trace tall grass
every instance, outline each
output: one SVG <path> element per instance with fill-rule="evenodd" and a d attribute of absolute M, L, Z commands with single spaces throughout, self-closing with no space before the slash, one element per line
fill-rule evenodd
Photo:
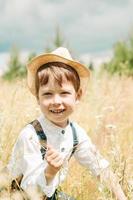
<path fill-rule="evenodd" d="M 102 154 L 109 160 L 113 170 L 117 175 L 122 186 L 129 199 L 133 200 L 133 157 L 132 159 L 133 151 L 133 81 L 131 78 L 119 77 L 115 76 L 111 77 L 104 75 L 100 77 L 94 75 L 87 90 L 86 96 L 82 100 L 76 111 L 71 117 L 80 124 L 84 128 L 85 128 L 92 140 L 97 146 Z M 35 98 L 31 95 L 27 88 L 25 80 L 20 80 L 10 83 L 0 80 L 0 153 L 0 168 L 2 169 L 8 162 L 11 152 L 13 146 L 19 133 L 23 126 L 37 117 L 40 113 L 40 111 Z M 106 199 L 109 200 L 113 199 L 112 194 L 107 190 L 105 186 L 99 183 L 95 177 L 86 169 L 80 166 L 72 159 L 70 162 L 70 171 L 67 180 L 63 183 L 62 188 L 67 192 L 75 196 L 79 200 L 102 200 Z M 8 189 L 9 183 L 8 178 L 2 175 L 0 177 L 0 187 L 5 184 L 7 189 L 5 193 L 0 193 L 0 199 L 11 199 Z M 21 199 L 20 194 L 16 194 L 15 199 Z"/>

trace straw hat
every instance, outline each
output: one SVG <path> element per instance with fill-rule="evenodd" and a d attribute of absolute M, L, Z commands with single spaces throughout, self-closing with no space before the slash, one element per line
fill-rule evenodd
<path fill-rule="evenodd" d="M 43 65 L 47 63 L 54 62 L 61 62 L 70 66 L 76 70 L 80 78 L 81 82 L 81 88 L 84 80 L 84 84 L 86 83 L 90 76 L 90 72 L 89 69 L 88 69 L 83 65 L 77 61 L 72 59 L 72 58 L 69 52 L 66 48 L 62 47 L 60 47 L 50 53 L 44 54 L 38 56 L 33 58 L 27 65 L 27 72 L 28 86 L 30 90 L 33 95 L 36 95 L 35 80 L 37 70 Z"/>

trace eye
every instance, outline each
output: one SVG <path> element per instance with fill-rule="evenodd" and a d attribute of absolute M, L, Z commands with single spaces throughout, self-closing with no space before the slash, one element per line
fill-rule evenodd
<path fill-rule="evenodd" d="M 43 96 L 51 96 L 53 94 L 49 92 L 46 92 L 41 95 Z"/>
<path fill-rule="evenodd" d="M 63 95 L 68 95 L 72 94 L 68 91 L 64 91 L 60 93 Z"/>

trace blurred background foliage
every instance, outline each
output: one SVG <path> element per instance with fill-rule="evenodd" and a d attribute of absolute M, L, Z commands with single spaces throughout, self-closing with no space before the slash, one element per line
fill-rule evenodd
<path fill-rule="evenodd" d="M 115 44 L 113 52 L 113 56 L 110 62 L 106 63 L 102 65 L 101 69 L 104 70 L 108 71 L 109 73 L 113 75 L 113 74 L 124 75 L 129 76 L 133 76 L 133 36 L 131 36 L 128 41 L 124 41 L 118 42 Z"/>
<path fill-rule="evenodd" d="M 100 73 L 106 72 L 105 71 L 112 75 L 117 74 L 120 76 L 124 75 L 125 76 L 133 76 L 133 35 L 129 37 L 130 38 L 126 41 L 121 41 L 117 42 L 114 46 L 113 53 L 113 55 L 109 62 L 103 63 L 100 67 Z M 24 78 L 26 75 L 26 63 L 22 63 L 20 59 L 19 50 L 16 48 L 18 47 L 13 47 L 10 54 L 10 58 L 7 71 L 3 74 L 3 79 L 9 80 L 13 80 L 17 78 Z M 53 40 L 50 41 L 52 42 L 48 44 L 44 50 L 44 54 L 46 51 L 47 53 L 60 46 L 62 46 L 66 47 L 70 49 L 68 43 L 63 36 L 63 35 L 60 30 L 59 26 L 58 25 L 55 31 L 55 35 Z M 91 70 L 95 71 L 95 68 L 92 61 L 88 64 L 88 68 Z M 31 53 L 29 54 L 27 62 L 31 60 L 32 58 L 36 56 L 36 53 Z"/>
<path fill-rule="evenodd" d="M 8 67 L 7 71 L 3 74 L 3 79 L 8 80 L 10 81 L 15 79 L 18 78 L 24 78 L 26 75 L 26 64 L 21 62 L 20 58 L 19 49 L 18 51 L 17 47 L 13 47 L 11 50 L 9 64 L 8 62 Z M 33 53 L 30 53 L 29 57 L 28 55 L 28 61 L 29 61 L 37 54 Z"/>
<path fill-rule="evenodd" d="M 22 63 L 20 60 L 20 53 L 17 47 L 16 46 L 11 49 L 10 58 L 7 71 L 3 74 L 3 79 L 10 80 L 10 81 L 15 79 L 18 78 L 24 78 L 26 75 L 26 63 Z M 45 49 L 44 52 L 45 54 L 45 52 L 49 53 L 50 52 L 54 49 L 60 46 L 68 46 L 65 41 L 59 28 L 59 26 L 57 26 L 55 33 L 55 37 L 52 41 L 51 44 L 48 44 Z M 27 63 L 28 62 L 32 59 L 32 58 L 36 56 L 36 53 L 30 53 L 28 57 Z"/>

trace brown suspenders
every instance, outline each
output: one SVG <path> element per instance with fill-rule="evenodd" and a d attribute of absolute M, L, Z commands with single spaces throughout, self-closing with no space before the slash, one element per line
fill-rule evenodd
<path fill-rule="evenodd" d="M 47 139 L 45 134 L 39 121 L 37 119 L 35 120 L 30 123 L 34 128 L 38 136 L 41 146 L 40 150 L 42 155 L 42 159 L 44 159 L 46 151 L 46 149 Z M 71 159 L 71 157 L 74 153 L 76 150 L 78 143 L 78 139 L 77 135 L 76 130 L 72 123 L 70 123 L 71 129 L 72 127 L 73 141 L 73 149 L 70 157 Z M 14 180 L 12 181 L 11 186 L 11 190 L 20 190 L 20 186 L 23 176 L 22 174 L 21 176 L 20 176 Z"/>
<path fill-rule="evenodd" d="M 37 134 L 39 138 L 40 144 L 41 142 L 41 148 L 40 150 L 42 154 L 42 158 L 44 159 L 45 154 L 46 150 L 44 149 L 46 149 L 47 139 L 45 134 L 39 121 L 38 120 L 34 120 L 34 121 L 30 123 L 34 128 L 35 129 Z M 77 135 L 76 130 L 72 123 L 70 123 L 71 129 L 72 127 L 73 142 L 73 149 L 71 155 L 72 156 L 76 150 L 78 143 L 78 139 Z"/>

